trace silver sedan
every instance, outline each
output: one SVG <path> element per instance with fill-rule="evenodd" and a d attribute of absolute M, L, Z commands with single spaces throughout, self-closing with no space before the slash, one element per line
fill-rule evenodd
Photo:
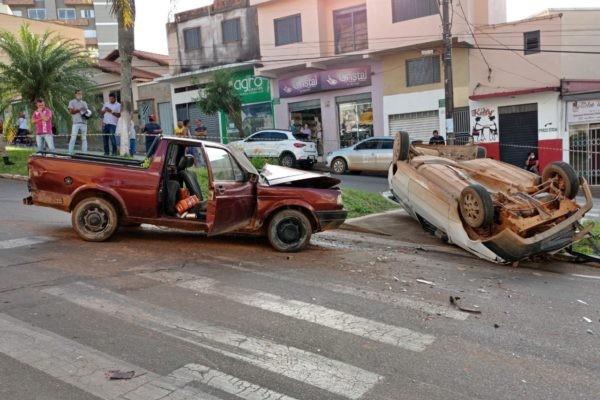
<path fill-rule="evenodd" d="M 347 171 L 358 172 L 366 171 L 373 172 L 386 172 L 392 162 L 393 154 L 393 145 L 394 139 L 391 137 L 372 137 L 359 142 L 352 146 L 329 152 L 326 157 L 326 163 L 333 174 L 342 174 Z"/>

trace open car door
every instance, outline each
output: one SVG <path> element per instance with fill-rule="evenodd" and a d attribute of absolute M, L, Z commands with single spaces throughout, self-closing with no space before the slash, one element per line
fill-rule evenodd
<path fill-rule="evenodd" d="M 256 183 L 252 176 L 244 171 L 229 151 L 219 148 L 206 146 L 205 150 L 210 172 L 209 192 L 207 208 L 208 235 L 215 235 L 230 232 L 244 228 L 250 224 L 254 215 L 256 207 Z"/>

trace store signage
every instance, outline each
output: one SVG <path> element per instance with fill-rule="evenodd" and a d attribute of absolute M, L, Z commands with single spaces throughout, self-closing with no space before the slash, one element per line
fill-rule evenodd
<path fill-rule="evenodd" d="M 264 77 L 254 76 L 253 71 L 242 71 L 232 74 L 232 84 L 235 90 L 240 97 L 242 103 L 246 104 L 267 101 L 271 101 L 270 80 Z"/>
<path fill-rule="evenodd" d="M 585 122 L 593 122 L 600 121 L 600 100 L 584 100 L 578 101 L 568 102 L 567 109 L 567 115 L 569 123 Z"/>
<path fill-rule="evenodd" d="M 322 91 L 344 89 L 371 85 L 371 69 L 369 65 L 365 67 L 359 67 L 329 70 L 311 73 L 298 76 L 291 78 L 279 80 L 279 94 L 281 98 L 291 97 L 311 93 Z"/>

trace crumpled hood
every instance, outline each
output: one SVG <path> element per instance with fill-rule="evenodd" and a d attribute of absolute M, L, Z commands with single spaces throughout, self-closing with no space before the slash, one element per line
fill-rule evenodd
<path fill-rule="evenodd" d="M 261 171 L 261 175 L 264 180 L 264 183 L 269 186 L 286 185 L 297 187 L 330 188 L 338 185 L 341 181 L 338 179 L 316 173 L 281 166 L 266 164 Z"/>

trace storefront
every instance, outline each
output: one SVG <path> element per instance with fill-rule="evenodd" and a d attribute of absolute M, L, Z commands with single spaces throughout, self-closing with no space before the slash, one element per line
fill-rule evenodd
<path fill-rule="evenodd" d="M 279 94 L 279 99 L 275 101 L 276 122 L 278 127 L 298 131 L 305 130 L 317 144 L 320 156 L 332 150 L 351 145 L 362 139 L 375 135 L 378 127 L 378 118 L 374 116 L 374 111 L 381 113 L 381 106 L 374 105 L 373 99 L 381 98 L 378 87 L 371 80 L 375 74 L 373 70 L 380 67 L 372 65 L 361 65 L 344 68 L 334 68 L 290 76 L 277 80 L 276 89 Z"/>
<path fill-rule="evenodd" d="M 568 101 L 566 104 L 566 109 L 569 138 L 569 155 L 570 163 L 580 175 L 584 176 L 589 183 L 593 185 L 600 185 L 600 99 L 597 100 L 590 100 Z"/>

